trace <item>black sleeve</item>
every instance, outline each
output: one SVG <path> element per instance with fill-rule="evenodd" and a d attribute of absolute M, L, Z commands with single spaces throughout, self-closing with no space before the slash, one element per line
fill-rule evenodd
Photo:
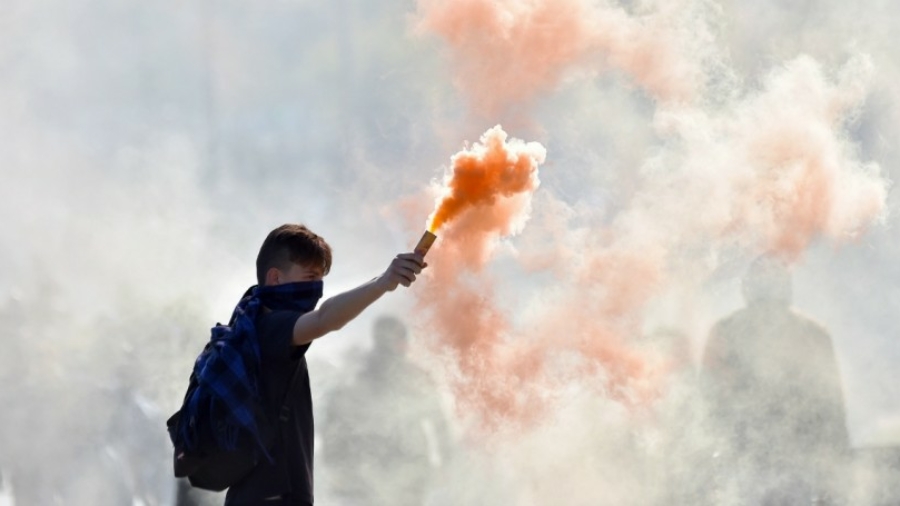
<path fill-rule="evenodd" d="M 291 359 L 292 352 L 296 349 L 293 345 L 293 331 L 295 323 L 302 313 L 293 311 L 275 311 L 263 315 L 258 322 L 257 331 L 261 357 L 265 361 L 270 362 L 287 361 Z"/>

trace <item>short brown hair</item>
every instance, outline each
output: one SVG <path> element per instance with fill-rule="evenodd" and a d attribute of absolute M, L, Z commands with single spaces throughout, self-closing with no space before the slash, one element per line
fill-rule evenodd
<path fill-rule="evenodd" d="M 302 224 L 285 224 L 275 229 L 268 234 L 261 247 L 256 261 L 257 281 L 260 285 L 264 284 L 267 271 L 273 267 L 285 270 L 289 269 L 291 264 L 297 264 L 322 270 L 323 276 L 330 271 L 332 259 L 331 249 L 326 241 Z"/>

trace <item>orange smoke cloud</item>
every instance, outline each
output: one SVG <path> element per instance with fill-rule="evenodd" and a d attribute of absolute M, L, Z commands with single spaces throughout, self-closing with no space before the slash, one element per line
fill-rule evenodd
<path fill-rule="evenodd" d="M 489 115 L 506 105 L 525 102 L 533 98 L 536 93 L 552 89 L 565 69 L 586 54 L 590 43 L 591 28 L 587 8 L 580 2 L 549 0 L 535 2 L 482 0 L 465 0 L 450 2 L 424 0 L 419 2 L 420 29 L 441 35 L 453 49 L 453 60 L 458 69 L 456 83 L 472 100 L 475 108 Z"/>
<path fill-rule="evenodd" d="M 546 151 L 541 145 L 510 139 L 499 125 L 483 133 L 479 142 L 453 156 L 445 177 L 443 188 L 427 226 L 430 231 L 441 230 L 441 245 L 432 253 L 430 274 L 433 280 L 421 287 L 420 315 L 428 320 L 428 326 L 438 331 L 439 339 L 431 344 L 443 353 L 449 352 L 457 374 L 453 387 L 457 402 L 477 415 L 478 421 L 489 426 L 498 421 L 524 421 L 533 418 L 539 411 L 541 403 L 535 401 L 531 388 L 532 379 L 540 374 L 539 355 L 520 343 L 510 347 L 504 341 L 512 327 L 507 315 L 496 303 L 492 281 L 482 269 L 491 258 L 497 239 L 515 234 L 518 227 L 527 217 L 533 192 L 539 186 L 538 167 L 545 159 Z"/>
<path fill-rule="evenodd" d="M 660 10 L 638 16 L 583 0 L 419 0 L 420 27 L 446 38 L 459 73 L 457 83 L 479 113 L 488 115 L 521 106 L 557 85 L 566 74 L 592 62 L 618 69 L 657 100 L 653 123 L 659 143 L 633 177 L 637 187 L 622 207 L 595 221 L 575 204 L 550 195 L 532 202 L 538 166 L 544 159 L 543 147 L 509 142 L 499 126 L 487 132 L 476 146 L 457 155 L 427 228 L 441 231 L 441 242 L 430 256 L 430 281 L 416 286 L 423 326 L 435 332 L 432 348 L 445 359 L 458 407 L 489 428 L 539 421 L 551 403 L 573 385 L 592 388 L 621 403 L 642 403 L 665 387 L 665 370 L 650 357 L 639 354 L 635 341 L 643 335 L 649 303 L 677 282 L 697 291 L 722 257 L 740 258 L 770 251 L 796 261 L 815 239 L 822 237 L 839 242 L 857 237 L 883 215 L 888 186 L 874 163 L 864 163 L 845 128 L 865 99 L 869 74 L 864 61 L 851 61 L 833 81 L 811 59 L 802 57 L 774 70 L 758 89 L 706 90 L 705 78 L 721 70 L 719 61 L 698 47 L 712 46 L 703 21 L 691 26 L 692 14 L 678 1 L 654 3 Z M 520 243 L 502 240 L 523 232 Z M 537 222 L 524 229 L 533 209 Z"/>
<path fill-rule="evenodd" d="M 863 102 L 864 96 L 855 89 L 869 74 L 863 61 L 850 62 L 845 70 L 859 74 L 849 82 L 829 83 L 816 63 L 808 58 L 799 58 L 769 78 L 766 93 L 749 103 L 755 110 L 744 119 L 741 145 L 736 149 L 752 170 L 751 179 L 738 186 L 741 195 L 734 200 L 738 206 L 735 216 L 744 217 L 744 228 L 758 227 L 764 247 L 790 258 L 798 258 L 814 239 L 825 236 L 838 242 L 856 238 L 883 214 L 888 190 L 876 166 L 859 161 L 857 150 L 842 131 L 842 124 Z"/>
<path fill-rule="evenodd" d="M 659 240 L 671 250 L 690 241 L 712 251 L 729 242 L 751 252 L 770 252 L 795 261 L 818 237 L 840 242 L 856 239 L 883 216 L 888 188 L 876 164 L 861 162 L 858 150 L 843 128 L 865 99 L 863 92 L 869 73 L 865 60 L 850 61 L 843 70 L 845 79 L 830 83 L 820 66 L 809 57 L 801 57 L 773 71 L 764 82 L 764 87 L 731 108 L 715 113 L 692 110 L 669 111 L 657 118 L 661 130 L 671 141 L 671 147 L 654 162 L 667 165 L 666 171 L 654 171 L 654 177 L 648 179 L 640 199 L 626 213 L 628 226 L 661 231 L 679 231 L 677 238 L 665 233 Z"/>
<path fill-rule="evenodd" d="M 522 194 L 466 214 L 447 224 L 441 236 L 442 244 L 431 253 L 429 281 L 417 287 L 418 303 L 416 314 L 435 335 L 430 345 L 435 354 L 449 360 L 444 364 L 451 372 L 450 384 L 459 413 L 465 413 L 478 428 L 485 431 L 526 429 L 539 423 L 562 393 L 576 384 L 625 404 L 644 404 L 658 394 L 662 374 L 657 365 L 633 350 L 629 339 L 641 333 L 638 309 L 652 297 L 663 278 L 662 263 L 646 251 L 627 252 L 604 249 L 585 236 L 583 259 L 567 266 L 556 263 L 566 274 L 553 280 L 562 291 L 542 286 L 535 293 L 541 304 L 527 303 L 504 291 L 504 287 L 486 267 L 499 255 L 498 240 L 516 232 L 512 223 L 530 208 L 531 194 Z"/>
<path fill-rule="evenodd" d="M 551 91 L 567 73 L 591 73 L 600 65 L 624 72 L 636 83 L 661 100 L 691 100 L 702 84 L 702 49 L 688 48 L 698 37 L 698 26 L 686 31 L 683 24 L 689 9 L 676 5 L 640 16 L 629 15 L 624 9 L 600 5 L 587 0 L 458 0 L 451 2 L 436 0 L 419 0 L 418 7 L 420 31 L 438 35 L 446 41 L 457 70 L 455 83 L 472 102 L 473 109 L 487 117 L 500 113 L 511 106 L 526 104 L 541 93 Z"/>
<path fill-rule="evenodd" d="M 451 160 L 451 165 L 444 182 L 444 193 L 439 197 L 435 210 L 428 219 L 427 230 L 434 232 L 467 210 L 477 206 L 490 206 L 500 197 L 511 197 L 516 194 L 532 192 L 539 186 L 537 167 L 545 160 L 546 150 L 538 143 L 525 143 L 515 139 L 509 140 L 505 131 L 498 125 L 484 133 L 479 142 L 453 156 Z"/>
<path fill-rule="evenodd" d="M 539 144 L 510 140 L 499 126 L 489 129 L 475 145 L 454 155 L 428 229 L 441 232 L 441 245 L 431 253 L 430 282 L 417 287 L 420 295 L 418 316 L 427 321 L 427 327 L 436 330 L 438 339 L 431 343 L 439 355 L 453 359 L 448 366 L 455 370 L 452 383 L 457 404 L 484 428 L 524 426 L 537 422 L 547 405 L 568 382 L 585 378 L 597 379 L 593 387 L 621 401 L 638 402 L 647 398 L 653 387 L 647 362 L 629 350 L 622 337 L 639 331 L 630 313 L 650 296 L 659 267 L 645 264 L 645 258 L 608 254 L 581 264 L 581 270 L 572 280 L 570 296 L 537 312 L 531 325 L 521 326 L 504 306 L 503 295 L 496 293 L 498 284 L 485 268 L 494 256 L 500 239 L 517 234 L 530 213 L 532 196 L 538 185 L 538 165 L 545 160 L 545 149 Z M 575 361 L 560 369 L 560 364 L 571 361 Z"/>

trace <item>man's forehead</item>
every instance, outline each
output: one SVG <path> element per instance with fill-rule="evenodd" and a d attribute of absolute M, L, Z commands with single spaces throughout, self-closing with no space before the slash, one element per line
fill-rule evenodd
<path fill-rule="evenodd" d="M 312 264 L 306 263 L 292 263 L 290 269 L 291 271 L 300 272 L 313 275 L 320 277 L 324 276 L 324 267 Z"/>

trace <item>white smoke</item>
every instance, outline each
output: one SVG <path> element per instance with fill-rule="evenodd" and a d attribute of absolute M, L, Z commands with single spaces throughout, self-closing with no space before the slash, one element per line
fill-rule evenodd
<path fill-rule="evenodd" d="M 655 253 L 667 272 L 665 291 L 649 297 L 639 325 L 648 332 L 672 326 L 687 336 L 695 358 L 712 323 L 739 305 L 736 282 L 755 247 L 779 239 L 778 206 L 753 207 L 753 198 L 777 202 L 807 188 L 799 172 L 768 180 L 756 147 L 799 132 L 809 148 L 796 159 L 819 159 L 833 207 L 824 217 L 810 208 L 810 241 L 802 245 L 795 282 L 795 303 L 831 330 L 843 376 L 851 435 L 858 445 L 895 444 L 899 350 L 892 331 L 897 299 L 896 199 L 883 182 L 896 178 L 900 129 L 900 62 L 893 47 L 899 11 L 889 3 L 798 2 L 594 2 L 620 28 L 674 36 L 672 74 L 693 76 L 691 102 L 658 100 L 666 72 L 633 79 L 635 53 L 603 53 L 617 38 L 584 55 L 556 82 L 544 82 L 526 115 L 503 110 L 502 117 L 483 119 L 468 112 L 441 42 L 411 33 L 412 3 L 382 5 L 364 1 L 152 2 L 10 0 L 0 10 L 0 322 L 5 351 L 0 356 L 0 467 L 19 495 L 31 487 L 45 489 L 44 504 L 99 504 L 109 495 L 110 470 L 128 467 L 103 448 L 121 428 L 122 406 L 155 406 L 157 420 L 177 408 L 192 362 L 213 323 L 228 318 L 233 302 L 252 281 L 255 252 L 268 229 L 288 221 L 304 221 L 335 246 L 336 266 L 325 287 L 330 294 L 374 276 L 396 252 L 412 246 L 430 209 L 428 197 L 405 202 L 422 216 L 408 224 L 398 219 L 397 196 L 418 195 L 454 151 L 500 120 L 513 136 L 542 142 L 549 150 L 532 219 L 489 270 L 515 321 L 528 323 L 551 302 L 567 300 L 549 273 L 571 275 L 566 260 L 586 266 L 592 250 L 608 246 L 596 231 L 615 231 L 626 253 Z M 434 501 L 474 504 L 596 503 L 592 490 L 603 488 L 608 505 L 661 499 L 664 424 L 646 422 L 644 431 L 619 402 L 575 386 L 560 396 L 566 403 L 525 437 L 475 448 L 458 425 L 458 454 L 437 486 Z M 311 361 L 335 363 L 332 379 L 354 363 L 346 352 L 366 349 L 371 315 L 390 309 L 403 315 L 412 303 L 398 292 L 332 340 L 312 347 Z M 684 393 L 678 381 L 656 411 L 667 417 Z M 865 227 L 879 211 L 865 203 L 886 199 L 885 222 Z M 706 443 L 699 426 L 683 426 L 684 439 Z M 728 235 L 737 215 L 753 233 Z M 159 494 L 170 493 L 163 454 Z M 648 357 L 664 354 L 656 344 L 637 348 Z M 765 179 L 771 183 L 763 194 L 745 191 Z M 557 356 L 553 365 L 562 368 L 573 357 Z M 162 424 L 152 444 L 166 444 Z M 634 40 L 652 46 L 658 40 L 648 35 Z"/>

